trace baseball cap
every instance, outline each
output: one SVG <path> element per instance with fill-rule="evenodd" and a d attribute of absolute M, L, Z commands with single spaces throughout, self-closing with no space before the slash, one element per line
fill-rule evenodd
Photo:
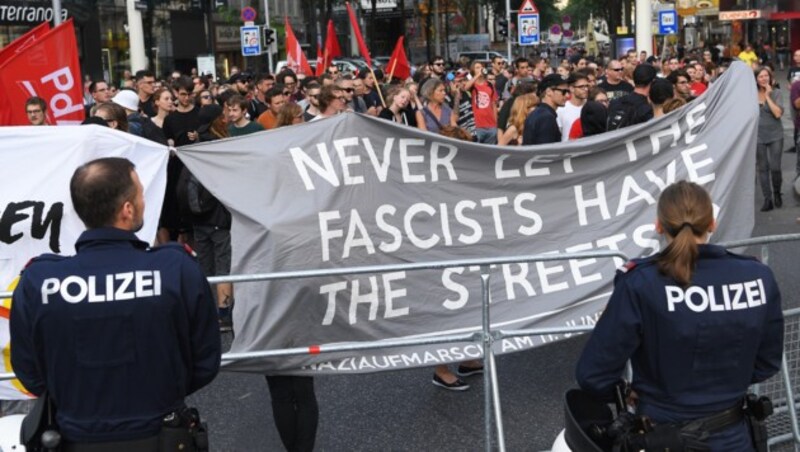
<path fill-rule="evenodd" d="M 136 112 L 139 108 L 139 98 L 136 92 L 128 89 L 125 89 L 120 91 L 112 98 L 112 102 L 119 105 L 128 110 Z"/>
<path fill-rule="evenodd" d="M 561 85 L 566 85 L 567 81 L 560 75 L 556 74 L 550 74 L 546 76 L 539 82 L 537 91 L 540 97 L 542 93 L 544 93 L 547 88 L 552 88 Z"/>
<path fill-rule="evenodd" d="M 640 64 L 634 69 L 633 76 L 634 84 L 637 86 L 647 86 L 655 80 L 657 76 L 657 71 L 653 65 L 647 64 Z"/>

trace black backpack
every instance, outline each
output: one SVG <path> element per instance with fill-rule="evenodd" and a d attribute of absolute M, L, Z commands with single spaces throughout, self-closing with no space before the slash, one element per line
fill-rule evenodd
<path fill-rule="evenodd" d="M 633 120 L 635 113 L 636 106 L 629 103 L 625 102 L 620 99 L 620 101 L 614 103 L 609 107 L 607 129 L 608 131 L 620 129 L 633 124 Z"/>
<path fill-rule="evenodd" d="M 176 194 L 179 210 L 184 214 L 197 216 L 208 214 L 218 207 L 219 202 L 199 181 L 185 166 L 178 179 L 176 189 Z"/>

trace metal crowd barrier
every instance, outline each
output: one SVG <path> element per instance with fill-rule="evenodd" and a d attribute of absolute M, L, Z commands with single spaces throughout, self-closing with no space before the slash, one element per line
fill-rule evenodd
<path fill-rule="evenodd" d="M 491 330 L 489 305 L 490 297 L 491 266 L 499 264 L 555 261 L 618 257 L 628 260 L 627 256 L 618 251 L 598 251 L 592 252 L 469 259 L 393 265 L 353 267 L 328 270 L 311 270 L 217 277 L 208 278 L 211 284 L 230 282 L 234 283 L 388 272 L 439 269 L 458 267 L 479 266 L 483 301 L 482 328 L 480 332 L 413 339 L 388 340 L 347 344 L 327 344 L 287 349 L 242 353 L 227 353 L 222 356 L 223 363 L 251 359 L 336 352 L 472 341 L 483 344 L 485 374 L 484 389 L 485 449 L 491 452 L 493 435 L 492 418 L 496 429 L 498 450 L 505 451 L 505 445 L 499 389 L 492 345 L 495 341 L 511 337 L 574 334 L 591 331 L 594 326 L 555 327 L 520 330 Z M 781 372 L 754 388 L 757 393 L 770 396 L 776 408 L 768 423 L 769 441 L 770 446 L 789 441 L 800 444 L 797 411 L 800 406 L 800 400 L 794 399 L 800 373 L 800 307 L 784 312 L 786 320 L 784 354 Z M 784 234 L 720 243 L 727 248 L 739 248 L 761 245 L 761 260 L 768 264 L 769 255 L 768 244 L 800 240 L 800 234 Z M 14 378 L 14 373 L 0 374 L 0 381 Z M 0 299 L 11 297 L 11 292 L 0 292 Z"/>

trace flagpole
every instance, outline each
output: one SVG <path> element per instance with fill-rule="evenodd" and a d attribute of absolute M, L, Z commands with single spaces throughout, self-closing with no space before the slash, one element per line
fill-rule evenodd
<path fill-rule="evenodd" d="M 53 14 L 54 20 L 54 24 L 57 26 L 62 23 L 61 12 L 62 14 L 61 1 L 62 0 L 52 0 L 52 7 L 54 15 Z"/>
<path fill-rule="evenodd" d="M 391 67 L 389 75 L 388 83 L 391 83 L 395 69 L 396 69 L 397 61 L 396 57 L 393 61 L 392 67 Z"/>
<path fill-rule="evenodd" d="M 377 79 L 373 70 L 371 66 L 368 65 L 369 70 L 372 75 L 373 79 L 375 83 L 375 88 L 380 98 L 383 108 L 387 108 L 386 103 L 383 96 L 379 81 Z"/>

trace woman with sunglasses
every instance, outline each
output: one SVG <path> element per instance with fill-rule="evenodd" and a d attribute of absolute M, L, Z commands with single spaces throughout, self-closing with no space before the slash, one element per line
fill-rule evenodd
<path fill-rule="evenodd" d="M 212 94 L 210 90 L 206 89 L 200 91 L 195 98 L 196 105 L 198 108 L 215 103 Z"/>

